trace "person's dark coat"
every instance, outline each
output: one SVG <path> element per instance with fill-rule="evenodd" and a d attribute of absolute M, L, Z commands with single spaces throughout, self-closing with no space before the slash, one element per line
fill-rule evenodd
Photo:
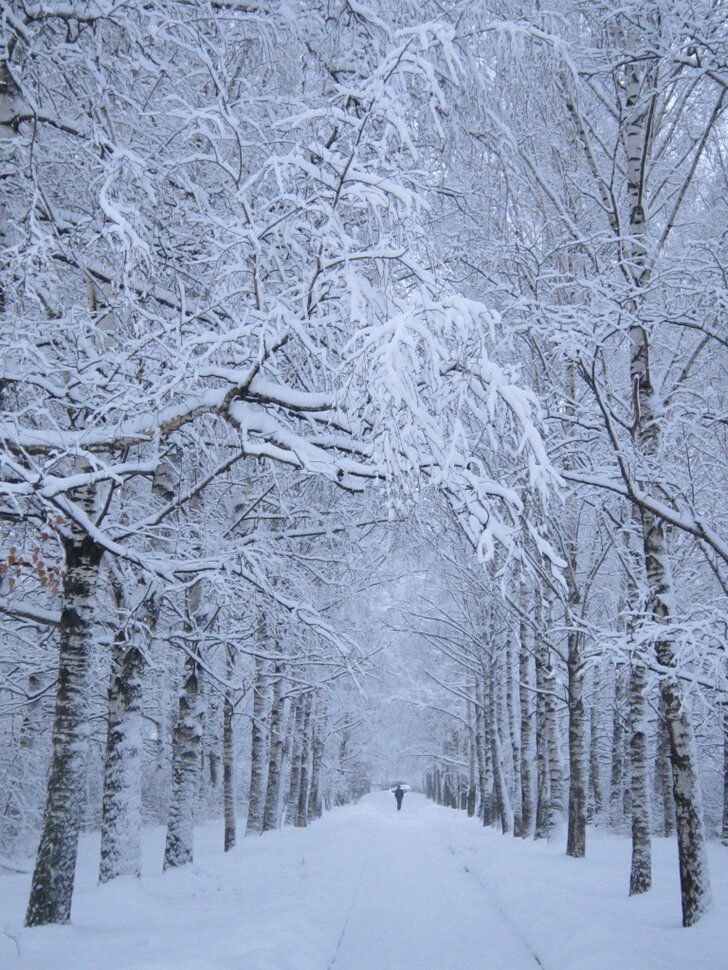
<path fill-rule="evenodd" d="M 399 784 L 394 791 L 394 793 L 397 805 L 397 810 L 399 811 L 401 810 L 402 802 L 404 795 L 404 791 Z"/>

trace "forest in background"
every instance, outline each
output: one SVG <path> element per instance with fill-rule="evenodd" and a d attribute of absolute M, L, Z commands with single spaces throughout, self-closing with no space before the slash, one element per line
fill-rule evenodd
<path fill-rule="evenodd" d="M 225 815 L 225 849 L 235 844 L 237 814 L 250 834 L 311 819 L 395 775 L 517 837 L 545 838 L 564 825 L 568 856 L 586 853 L 588 822 L 632 832 L 631 894 L 649 890 L 651 835 L 678 838 L 683 924 L 695 923 L 711 904 L 705 838 L 728 837 L 727 596 L 728 592 L 727 157 L 728 19 L 720 2 L 496 2 L 341 0 L 1 1 L 0 121 L 0 865 L 12 868 L 36 850 L 27 925 L 68 922 L 79 832 L 101 827 L 100 881 L 139 872 L 141 823 L 166 822 L 165 869 L 191 862 L 193 820 Z"/>

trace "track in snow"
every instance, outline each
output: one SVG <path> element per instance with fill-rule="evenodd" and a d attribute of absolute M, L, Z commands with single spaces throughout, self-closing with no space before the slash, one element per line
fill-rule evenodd
<path fill-rule="evenodd" d="M 359 806 L 372 812 L 362 829 L 364 862 L 359 882 L 329 970 L 405 970 L 409 968 L 507 967 L 511 970 L 534 970 L 542 964 L 455 855 L 433 821 L 438 810 L 421 795 L 407 793 L 401 812 L 397 814 L 391 792 L 368 795 Z M 355 825 L 357 816 L 352 816 L 350 823 Z"/>
<path fill-rule="evenodd" d="M 651 893 L 629 898 L 626 891 L 630 857 L 630 840 L 590 830 L 589 857 L 578 860 L 566 858 L 560 838 L 550 842 L 508 839 L 455 811 L 441 808 L 409 791 L 399 814 L 389 791 L 363 797 L 359 804 L 336 809 L 305 829 L 289 828 L 241 840 L 231 853 L 222 853 L 223 828 L 219 820 L 195 827 L 195 864 L 162 874 L 163 826 L 143 830 L 143 876 L 97 885 L 99 833 L 82 837 L 70 926 L 23 929 L 23 920 L 30 884 L 30 871 L 0 875 L 0 967 L 5 970 L 442 970 L 685 970 L 723 970 L 726 965 L 725 913 L 728 902 L 728 857 L 724 846 L 709 845 L 716 901 L 715 909 L 690 931 L 681 930 L 674 841 L 654 839 L 655 885 Z"/>

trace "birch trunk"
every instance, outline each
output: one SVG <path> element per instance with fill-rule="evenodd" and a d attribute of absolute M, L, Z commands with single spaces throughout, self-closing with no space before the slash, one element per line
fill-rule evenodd
<path fill-rule="evenodd" d="M 482 723 L 484 778 L 481 801 L 482 820 L 484 825 L 490 825 L 494 823 L 496 812 L 496 802 L 494 793 L 491 789 L 491 782 L 493 778 L 493 756 L 492 721 L 488 696 L 490 683 L 486 689 L 486 679 L 490 675 L 488 666 L 484 665 L 482 676 L 478 685 L 479 694 L 478 699 Z"/>
<path fill-rule="evenodd" d="M 546 693 L 548 685 L 547 678 L 548 648 L 541 642 L 536 649 L 535 659 L 536 681 L 536 754 L 537 784 L 537 797 L 534 839 L 548 838 L 550 829 L 550 774 L 548 768 L 548 747 Z"/>
<path fill-rule="evenodd" d="M 615 688 L 613 712 L 611 760 L 610 785 L 609 822 L 611 827 L 617 829 L 621 828 L 624 817 L 624 790 L 625 786 L 624 751 L 625 746 L 624 735 L 624 716 L 623 712 L 626 706 L 625 673 L 622 665 L 617 665 L 615 672 Z"/>
<path fill-rule="evenodd" d="M 496 697 L 496 672 L 493 666 L 491 672 L 489 698 L 489 715 L 492 765 L 494 784 L 494 791 L 498 814 L 500 818 L 502 834 L 509 834 L 513 828 L 513 813 L 506 778 L 504 759 L 498 720 Z"/>
<path fill-rule="evenodd" d="M 674 802 L 672 792 L 669 737 L 664 712 L 664 703 L 660 695 L 658 708 L 657 731 L 657 747 L 655 759 L 655 777 L 654 784 L 658 802 L 661 809 L 662 835 L 669 838 L 674 832 Z"/>
<path fill-rule="evenodd" d="M 134 645 L 129 646 L 123 633 L 119 633 L 117 638 L 108 695 L 108 721 L 103 793 L 99 881 L 103 883 L 122 875 L 141 876 L 141 808 L 142 792 L 141 779 L 142 763 L 142 690 L 144 658 L 140 649 Z"/>
<path fill-rule="evenodd" d="M 630 731 L 632 836 L 632 850 L 629 895 L 635 895 L 647 892 L 651 887 L 651 837 L 648 784 L 647 729 L 646 723 L 647 707 L 646 697 L 647 677 L 645 667 L 635 657 L 630 680 Z"/>
<path fill-rule="evenodd" d="M 302 734 L 305 711 L 305 699 L 302 695 L 296 699 L 295 708 L 295 713 L 290 720 L 290 772 L 285 811 L 285 818 L 286 824 L 293 824 L 297 813 L 300 790 L 301 771 Z"/>
<path fill-rule="evenodd" d="M 65 559 L 60 626 L 59 665 L 52 739 L 52 756 L 49 772 L 41 838 L 36 857 L 26 918 L 26 926 L 68 923 L 70 916 L 79 834 L 83 815 L 88 737 L 88 673 L 93 641 L 93 624 L 95 613 L 95 595 L 102 550 L 74 524 L 69 523 L 69 533 L 63 540 Z M 79 501 L 90 512 L 93 506 L 88 494 Z"/>
<path fill-rule="evenodd" d="M 6 23 L 3 50 L 0 54 L 0 146 L 4 159 L 4 169 L 12 174 L 14 164 L 17 164 L 17 158 L 13 158 L 12 143 L 16 136 L 14 121 L 23 107 L 17 87 L 12 77 L 6 52 L 11 58 L 18 40 Z M 9 214 L 4 205 L 0 203 L 0 251 L 5 252 L 9 242 L 7 234 Z M 6 309 L 6 300 L 4 284 L 0 279 L 0 317 L 4 316 Z M 3 389 L 0 387 L 0 401 L 3 397 Z"/>
<path fill-rule="evenodd" d="M 322 800 L 320 794 L 320 784 L 325 745 L 320 733 L 320 726 L 314 728 L 312 747 L 311 777 L 310 793 L 308 803 L 307 821 L 311 821 L 322 816 Z"/>
<path fill-rule="evenodd" d="M 200 751 L 202 740 L 202 711 L 200 687 L 201 670 L 195 660 L 188 656 L 185 661 L 185 683 L 179 699 L 178 715 L 173 734 L 172 769 L 172 791 L 165 845 L 163 866 L 164 870 L 181 866 L 193 862 L 193 838 L 194 808 L 200 762 Z"/>
<path fill-rule="evenodd" d="M 534 746 L 534 725 L 535 713 L 532 702 L 531 692 L 533 663 L 529 646 L 528 628 L 525 619 L 525 602 L 522 601 L 522 617 L 520 625 L 519 672 L 520 738 L 521 746 L 520 774 L 521 790 L 521 835 L 525 838 L 533 834 L 534 822 L 534 778 L 533 774 Z"/>
<path fill-rule="evenodd" d="M 273 694 L 270 721 L 270 738 L 266 793 L 262 827 L 263 831 L 269 831 L 278 827 L 280 819 L 279 813 L 284 764 L 284 742 L 283 724 L 284 702 L 282 697 L 283 687 L 283 679 L 280 665 L 276 664 L 274 672 Z"/>
<path fill-rule="evenodd" d="M 310 768 L 312 731 L 313 693 L 308 693 L 305 699 L 301 744 L 300 764 L 298 788 L 298 798 L 294 818 L 294 826 L 299 827 L 305 827 L 308 819 L 308 805 L 310 778 Z"/>
<path fill-rule="evenodd" d="M 559 748 L 558 715 L 556 689 L 556 676 L 551 658 L 547 650 L 548 665 L 545 672 L 546 695 L 545 700 L 545 726 L 548 756 L 549 792 L 548 810 L 549 814 L 549 832 L 561 825 L 563 818 L 563 774 Z"/>
<path fill-rule="evenodd" d="M 482 693 L 478 688 L 477 682 L 474 688 L 475 704 L 475 743 L 479 793 L 478 816 L 485 824 L 485 818 L 487 791 L 487 764 L 485 746 L 485 736 L 484 713 L 482 702 Z"/>
<path fill-rule="evenodd" d="M 651 512 L 641 507 L 642 538 L 649 596 L 646 610 L 652 621 L 665 632 L 656 638 L 655 653 L 661 669 L 660 684 L 669 734 L 679 858 L 683 926 L 694 925 L 709 907 L 711 896 L 694 736 L 680 682 L 674 671 L 677 663 L 674 645 L 670 636 L 671 612 L 674 595 L 664 523 Z M 647 326 L 640 318 L 640 292 L 649 282 L 650 275 L 646 257 L 647 220 L 644 186 L 649 151 L 648 104 L 657 96 L 640 58 L 636 58 L 625 68 L 625 96 L 628 118 L 625 133 L 630 238 L 627 243 L 634 293 L 630 331 L 630 374 L 633 396 L 635 445 L 648 470 L 659 466 L 661 447 L 661 425 L 651 378 L 650 361 L 650 340 Z M 649 480 L 642 485 L 651 494 L 660 499 L 657 483 Z"/>
<path fill-rule="evenodd" d="M 520 838 L 523 830 L 521 780 L 521 754 L 520 737 L 516 720 L 516 710 L 514 677 L 518 678 L 517 657 L 517 652 L 513 643 L 509 641 L 507 655 L 506 678 L 506 705 L 511 751 L 513 775 L 513 835 Z"/>
<path fill-rule="evenodd" d="M 724 750 L 723 769 L 723 804 L 722 827 L 722 843 L 728 847 L 728 706 L 723 711 L 723 746 Z"/>
<path fill-rule="evenodd" d="M 569 713 L 569 752 L 570 774 L 568 812 L 567 855 L 576 858 L 582 858 L 586 852 L 586 826 L 587 800 L 585 718 L 583 675 L 583 636 L 578 631 L 571 629 L 568 635 L 568 656 L 567 661 Z"/>
<path fill-rule="evenodd" d="M 224 851 L 226 852 L 232 849 L 236 843 L 235 785 L 234 742 L 233 719 L 234 709 L 232 691 L 228 686 L 225 691 L 223 711 L 223 795 L 224 817 Z"/>
<path fill-rule="evenodd" d="M 268 752 L 268 728 L 267 719 L 269 703 L 268 694 L 270 681 L 269 677 L 268 661 L 255 657 L 256 676 L 254 690 L 251 732 L 250 780 L 246 834 L 259 834 L 263 829 L 263 823 L 267 778 Z"/>
<path fill-rule="evenodd" d="M 604 805 L 604 795 L 602 781 L 601 759 L 600 755 L 601 749 L 601 734 L 600 705 L 598 701 L 600 695 L 601 681 L 599 670 L 595 669 L 593 684 L 593 699 L 590 712 L 590 787 L 592 796 L 594 816 L 598 819 L 602 816 Z"/>
<path fill-rule="evenodd" d="M 473 703 L 468 700 L 467 707 L 468 735 L 468 787 L 465 807 L 468 817 L 474 817 L 476 804 L 476 732 L 474 724 L 474 716 Z"/>

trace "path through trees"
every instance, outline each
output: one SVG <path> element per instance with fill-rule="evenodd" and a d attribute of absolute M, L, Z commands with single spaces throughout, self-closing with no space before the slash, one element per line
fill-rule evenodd
<path fill-rule="evenodd" d="M 293 827 L 243 840 L 232 852 L 222 853 L 222 821 L 196 829 L 196 865 L 162 873 L 163 829 L 145 830 L 142 880 L 129 877 L 99 886 L 96 879 L 97 837 L 83 837 L 72 924 L 22 932 L 21 928 L 29 873 L 0 879 L 4 934 L 0 934 L 0 963 L 5 970 L 48 970 L 51 944 L 54 970 L 96 967 L 112 970 L 407 970 L 455 970 L 463 967 L 520 970 L 623 970 L 626 966 L 648 970 L 720 970 L 725 962 L 723 913 L 710 914 L 688 934 L 680 932 L 675 915 L 679 890 L 672 843 L 661 838 L 655 845 L 656 889 L 634 900 L 623 893 L 623 870 L 629 867 L 629 840 L 612 836 L 593 838 L 587 859 L 568 859 L 558 844 L 506 839 L 459 812 L 438 807 L 416 792 L 407 793 L 400 813 L 388 789 L 364 796 L 358 803 L 334 811 L 305 829 Z M 715 865 L 716 908 L 723 908 L 728 897 L 728 873 Z M 710 847 L 714 864 L 722 847 Z"/>

